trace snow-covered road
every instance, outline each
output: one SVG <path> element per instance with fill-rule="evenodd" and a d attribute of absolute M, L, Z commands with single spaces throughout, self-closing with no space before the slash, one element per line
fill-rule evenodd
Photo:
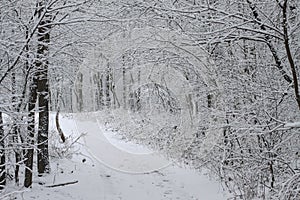
<path fill-rule="evenodd" d="M 62 118 L 61 123 L 64 131 L 75 134 L 86 133 L 81 142 L 79 154 L 71 159 L 65 159 L 52 162 L 52 173 L 50 176 L 36 180 L 32 190 L 19 195 L 17 199 L 66 200 L 174 200 L 178 199 L 183 200 L 225 200 L 226 198 L 219 183 L 210 179 L 206 176 L 188 168 L 182 168 L 164 158 L 156 153 L 145 148 L 132 143 L 125 142 L 114 135 L 114 133 L 107 131 L 95 119 L 80 119 Z M 49 188 L 44 186 L 62 183 L 70 182 L 78 180 L 78 183 L 60 187 Z M 45 182 L 45 185 L 39 185 L 38 182 Z"/>

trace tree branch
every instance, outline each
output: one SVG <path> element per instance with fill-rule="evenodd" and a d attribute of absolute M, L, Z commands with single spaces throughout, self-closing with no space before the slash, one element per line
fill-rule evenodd
<path fill-rule="evenodd" d="M 284 40 L 285 48 L 287 56 L 290 66 L 293 78 L 294 94 L 295 92 L 296 101 L 298 105 L 298 109 L 300 110 L 300 99 L 299 90 L 297 73 L 296 68 L 291 51 L 289 41 L 288 29 L 287 24 L 287 6 L 288 0 L 285 0 L 282 6 L 283 23 L 282 21 L 282 23 L 284 35 Z"/>
<path fill-rule="evenodd" d="M 292 79 L 287 73 L 284 69 L 281 62 L 276 50 L 272 43 L 272 42 L 269 35 L 266 35 L 265 38 L 266 43 L 269 48 L 274 59 L 277 67 L 280 71 L 280 72 L 283 76 L 284 79 L 290 84 L 292 83 Z M 266 29 L 265 25 L 263 24 L 261 19 L 259 18 L 258 13 L 255 6 L 253 4 L 250 0 L 247 0 L 247 2 L 250 8 L 255 19 L 262 30 L 265 31 Z"/>

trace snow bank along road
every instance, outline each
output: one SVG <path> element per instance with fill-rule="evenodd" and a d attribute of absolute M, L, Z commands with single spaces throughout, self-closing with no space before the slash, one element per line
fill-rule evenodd
<path fill-rule="evenodd" d="M 156 153 L 135 144 L 126 142 L 115 137 L 114 133 L 107 131 L 94 119 L 78 118 L 71 118 L 61 117 L 61 127 L 67 132 L 76 135 L 80 133 L 87 133 L 80 141 L 80 151 L 78 155 L 74 156 L 70 159 L 57 160 L 52 163 L 52 172 L 49 176 L 36 181 L 32 190 L 19 194 L 17 199 L 66 200 L 154 200 L 223 200 L 227 199 L 219 183 L 211 180 L 206 176 L 190 169 L 177 167 L 177 165 L 168 161 Z M 44 186 L 54 185 L 61 183 L 73 182 L 78 180 L 78 183 L 68 185 L 60 187 L 55 187 L 49 188 Z M 41 181 L 45 185 L 40 185 Z"/>

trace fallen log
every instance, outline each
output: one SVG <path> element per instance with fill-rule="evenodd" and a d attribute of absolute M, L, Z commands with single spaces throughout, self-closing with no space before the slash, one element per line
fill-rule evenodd
<path fill-rule="evenodd" d="M 69 182 L 52 185 L 46 186 L 45 187 L 51 188 L 55 187 L 59 187 L 69 185 L 78 183 L 78 181 L 71 181 L 73 182 Z"/>

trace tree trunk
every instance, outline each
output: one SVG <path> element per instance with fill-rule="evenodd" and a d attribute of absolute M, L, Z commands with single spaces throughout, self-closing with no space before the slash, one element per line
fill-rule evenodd
<path fill-rule="evenodd" d="M 5 159 L 6 161 L 5 154 L 5 147 L 4 136 L 3 119 L 2 112 L 0 112 L 0 190 L 4 188 L 6 184 L 6 174 Z"/>
<path fill-rule="evenodd" d="M 19 134 L 20 128 L 17 121 L 18 121 L 18 116 L 14 115 L 13 117 L 12 132 L 14 148 L 15 158 L 15 173 L 14 177 L 16 185 L 20 184 L 19 183 L 19 173 L 21 158 L 21 150 L 18 144 L 19 144 Z M 16 79 L 16 74 L 14 70 L 12 73 L 11 79 L 12 87 L 12 110 L 17 113 L 19 112 L 17 106 L 18 108 L 17 101 L 17 96 L 16 98 L 17 93 L 16 84 L 17 86 Z"/>
<path fill-rule="evenodd" d="M 28 147 L 27 151 L 25 155 L 25 164 L 26 168 L 25 169 L 25 173 L 24 186 L 28 188 L 32 185 L 32 176 L 33 162 L 34 148 L 34 144 L 35 138 L 34 140 L 35 132 L 35 107 L 37 99 L 37 77 L 35 74 L 31 83 L 29 95 L 28 110 L 29 114 L 28 115 L 28 130 L 27 143 Z"/>
<path fill-rule="evenodd" d="M 50 42 L 50 31 L 51 27 L 49 24 L 51 21 L 51 16 L 47 13 L 44 20 L 41 23 L 38 29 L 38 51 L 37 49 L 38 60 L 36 63 L 36 67 L 38 70 L 38 85 L 37 83 L 38 95 L 39 120 L 37 142 L 38 142 L 37 149 L 38 147 L 37 158 L 37 162 L 39 176 L 50 171 L 49 159 L 48 144 L 49 115 L 49 108 L 50 94 L 49 90 L 48 69 L 48 58 L 47 58 L 49 50 L 48 46 Z M 40 8 L 39 12 L 40 16 L 44 11 L 45 4 L 41 0 L 39 4 Z"/>
<path fill-rule="evenodd" d="M 35 109 L 37 98 L 37 75 L 35 70 L 33 73 L 33 77 L 31 81 L 29 81 L 29 88 L 28 107 L 27 134 L 26 141 L 27 149 L 24 154 L 25 166 L 25 171 L 24 186 L 28 188 L 29 187 L 31 187 L 32 183 L 32 177 L 33 161 L 35 137 Z M 30 67 L 29 62 L 29 56 L 27 53 L 27 59 L 28 59 L 25 64 L 26 69 L 28 72 Z M 30 37 L 29 36 L 29 31 L 27 26 L 26 33 L 26 38 Z M 27 52 L 29 52 L 29 45 L 26 45 L 25 50 Z"/>
<path fill-rule="evenodd" d="M 141 110 L 141 100 L 140 102 L 141 94 L 141 70 L 139 66 L 138 71 L 138 78 L 137 76 L 138 80 L 138 88 L 135 90 L 138 90 L 134 93 L 136 93 L 135 99 L 136 103 L 136 110 L 137 112 Z"/>
<path fill-rule="evenodd" d="M 125 60 L 125 56 L 123 55 L 122 71 L 123 85 L 123 108 L 126 109 L 127 107 L 127 88 L 126 79 L 126 75 Z"/>
<path fill-rule="evenodd" d="M 80 71 L 79 73 L 78 71 L 77 80 L 80 82 L 76 84 L 76 90 L 77 96 L 76 94 L 77 100 L 78 110 L 80 113 L 83 109 L 83 89 L 82 91 L 83 83 L 83 75 Z"/>
<path fill-rule="evenodd" d="M 105 89 L 106 103 L 106 107 L 108 110 L 111 106 L 111 98 L 110 94 L 111 86 L 111 70 L 109 66 L 108 65 L 106 72 L 106 76 Z"/>
<path fill-rule="evenodd" d="M 99 75 L 101 74 L 98 72 L 98 82 L 97 82 L 99 94 L 98 99 L 99 99 L 98 102 L 99 109 L 103 109 L 104 101 L 103 86 L 103 74 Z"/>
<path fill-rule="evenodd" d="M 134 111 L 135 109 L 135 91 L 133 91 L 134 79 L 131 71 L 130 74 L 130 78 L 128 88 L 128 95 L 129 93 L 128 100 L 128 106 L 131 111 Z"/>
<path fill-rule="evenodd" d="M 49 117 L 49 92 L 47 76 L 47 72 L 43 72 L 43 78 L 38 81 L 38 88 L 39 98 L 38 96 L 39 110 L 40 110 L 39 115 L 38 137 L 37 138 L 38 145 L 37 146 L 38 150 L 37 154 L 38 158 L 38 172 L 40 175 L 46 172 L 46 173 L 49 172 L 50 168 L 49 163 L 48 142 Z"/>

